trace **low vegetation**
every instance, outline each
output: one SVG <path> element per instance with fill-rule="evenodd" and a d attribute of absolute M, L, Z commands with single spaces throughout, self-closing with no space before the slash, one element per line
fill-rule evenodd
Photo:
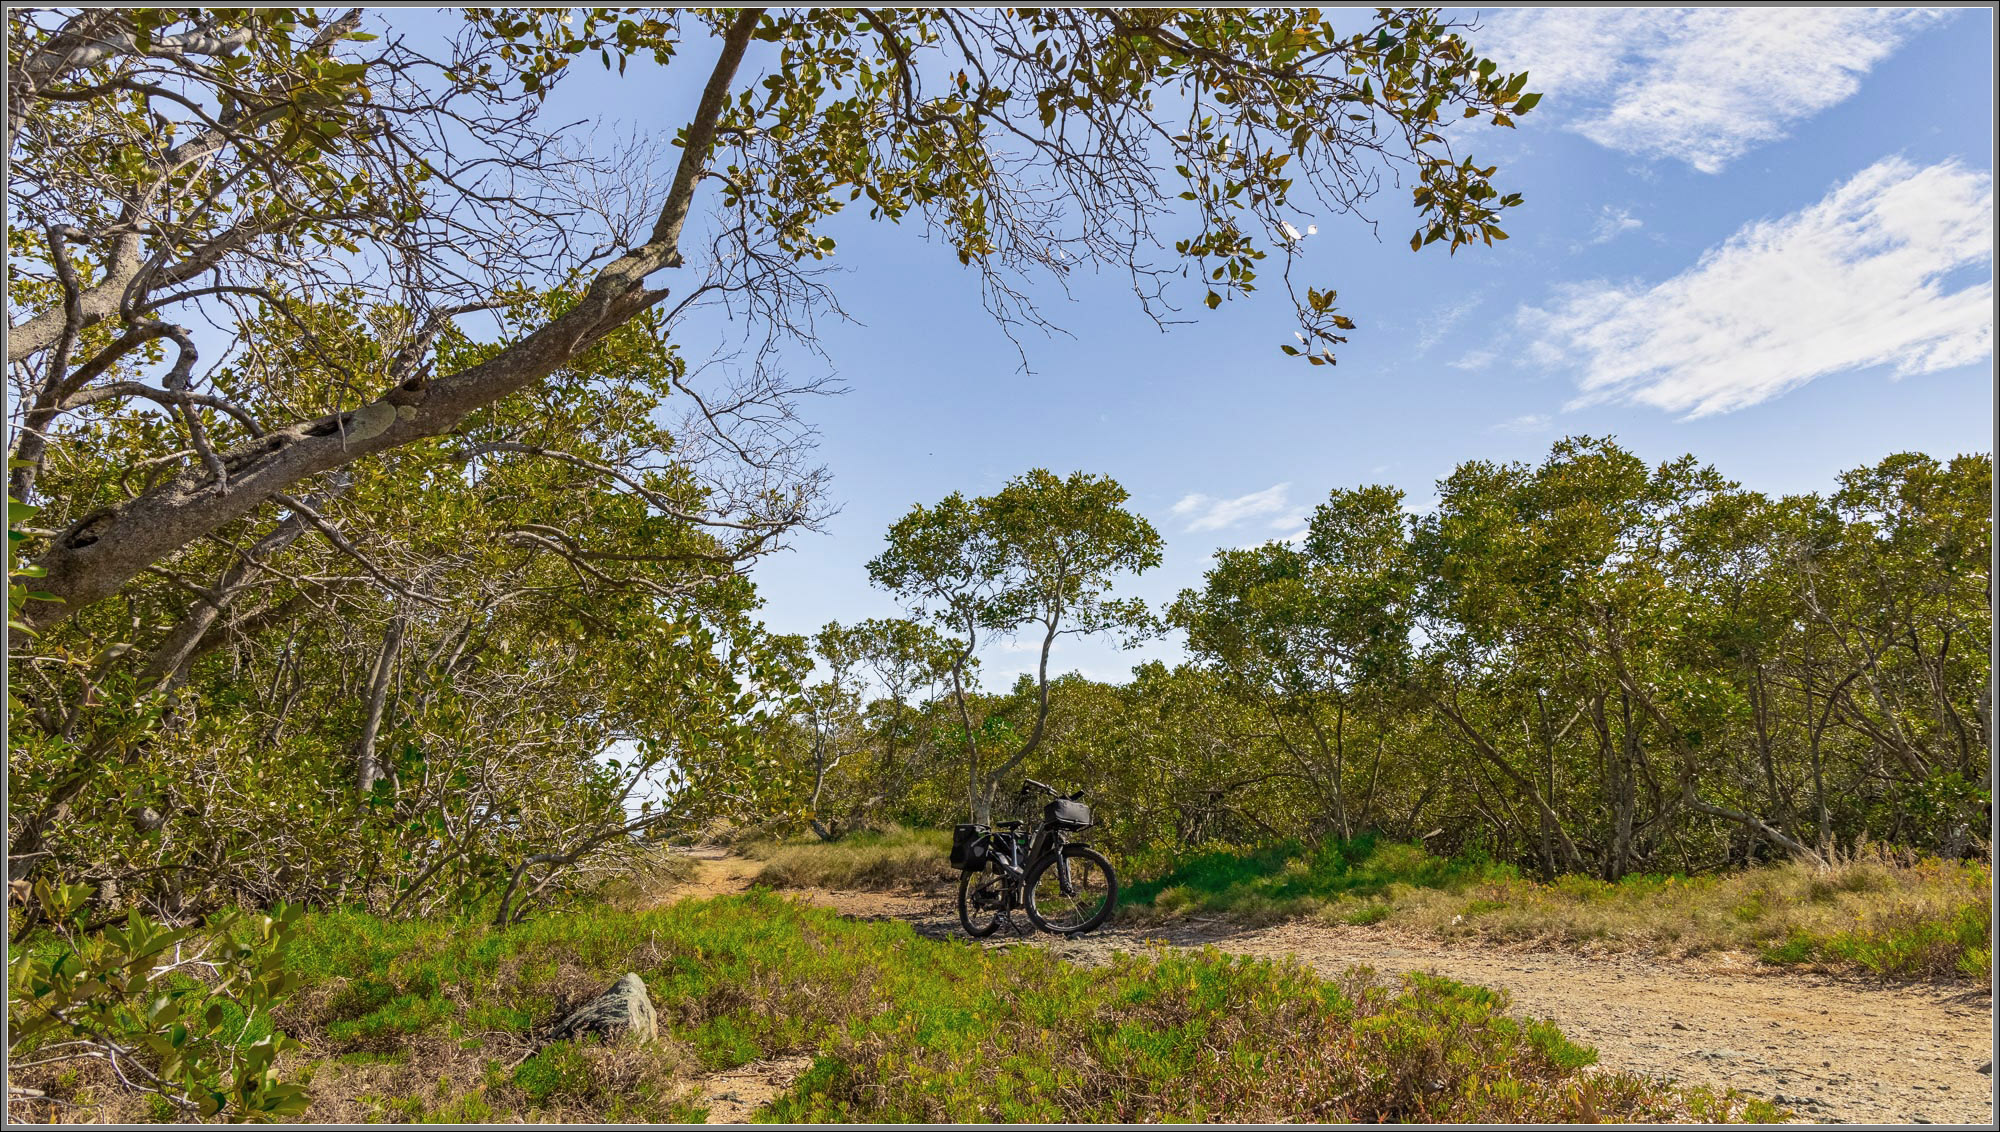
<path fill-rule="evenodd" d="M 1795 862 L 1693 877 L 1632 874 L 1614 883 L 1570 875 L 1545 884 L 1523 877 L 1514 866 L 1476 857 L 1440 857 L 1413 845 L 1363 837 L 1308 850 L 1294 841 L 1263 849 L 1194 854 L 1128 886 L 1123 901 L 1128 915 L 1150 920 L 1217 914 L 1254 923 L 1305 917 L 1350 924 L 1384 924 L 1449 938 L 1553 942 L 1584 949 L 1644 950 L 1681 955 L 1728 949 L 1755 952 L 1768 961 L 1854 967 L 1887 976 L 1969 978 L 1991 986 L 1991 867 L 1983 863 L 1949 862 L 1873 849 L 1821 869 Z"/>
<path fill-rule="evenodd" d="M 1386 985 L 1361 968 L 1328 982 L 1297 966 L 1204 953 L 1122 956 L 1105 967 L 1079 967 L 1032 947 L 998 952 L 922 938 L 903 923 L 859 923 L 763 891 L 639 912 L 602 906 L 497 929 L 482 922 L 397 922 L 354 911 L 304 916 L 283 961 L 303 989 L 272 1021 L 301 1044 L 279 1066 L 312 1094 L 303 1118 L 316 1121 L 699 1120 L 705 1115 L 704 1076 L 778 1054 L 812 1055 L 812 1068 L 758 1116 L 789 1121 L 1146 1121 L 1196 1119 L 1418 1120 L 1459 1122 L 1774 1118 L 1770 1105 L 1617 1073 L 1589 1071 L 1596 1054 L 1565 1039 L 1553 1024 L 1510 1018 L 1505 994 L 1421 975 Z M 659 1012 L 661 1035 L 652 1048 L 536 1041 L 550 1023 L 628 969 L 642 974 Z M 160 1119 L 93 1067 L 13 1082 L 46 1090 L 64 1119 Z"/>
<path fill-rule="evenodd" d="M 774 888 L 822 888 L 840 890 L 875 890 L 928 889 L 954 884 L 957 875 L 948 864 L 950 837 L 945 832 L 894 827 L 885 831 L 857 832 L 830 842 L 751 842 L 743 847 L 747 855 L 766 862 L 755 880 Z"/>

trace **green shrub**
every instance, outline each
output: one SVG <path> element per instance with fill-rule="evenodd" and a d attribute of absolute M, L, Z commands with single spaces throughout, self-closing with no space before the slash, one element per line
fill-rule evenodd
<path fill-rule="evenodd" d="M 1311 910 L 1306 902 L 1383 896 L 1395 884 L 1457 891 L 1473 884 L 1519 880 L 1517 869 L 1478 857 L 1444 858 L 1429 854 L 1421 847 L 1366 835 L 1352 840 L 1329 840 L 1315 850 L 1293 840 L 1258 849 L 1210 852 L 1187 858 L 1158 875 L 1130 882 L 1121 901 L 1128 906 L 1154 905 L 1168 889 L 1177 892 L 1170 906 L 1179 911 L 1230 911 L 1255 898 L 1296 907 L 1300 915 Z"/>
<path fill-rule="evenodd" d="M 583 1097 L 590 1093 L 592 1086 L 590 1067 L 575 1044 L 566 1040 L 551 1044 L 530 1057 L 515 1069 L 512 1075 L 512 1083 L 537 1104 L 562 1096 Z"/>
<path fill-rule="evenodd" d="M 282 1079 L 277 1058 L 298 1044 L 271 1027 L 271 1012 L 292 995 L 298 981 L 280 966 L 296 913 L 281 908 L 271 915 L 232 914 L 213 917 L 205 927 L 173 929 L 131 911 L 125 921 L 90 933 L 82 929 L 91 889 L 39 882 L 32 891 L 34 904 L 54 927 L 52 934 L 10 949 L 8 972 L 9 1073 L 14 1075 L 89 1059 L 111 1063 L 122 1081 L 148 1095 L 154 1114 L 173 1118 L 267 1118 L 298 1114 L 309 1102 L 303 1087 Z M 207 970 L 209 982 L 191 976 L 192 970 Z"/>
<path fill-rule="evenodd" d="M 1853 930 L 1822 934 L 1795 929 L 1785 940 L 1764 949 L 1762 958 L 1775 963 L 1841 962 L 1853 964 L 1880 975 L 1919 978 L 1969 978 L 1991 985 L 1991 907 L 1990 870 L 1975 868 L 1969 871 L 1976 887 L 1962 906 L 1944 911 L 1907 904 L 1894 905 Z"/>

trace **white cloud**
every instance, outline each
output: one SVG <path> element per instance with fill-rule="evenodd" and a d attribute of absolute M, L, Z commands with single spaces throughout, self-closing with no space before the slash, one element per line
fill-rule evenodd
<path fill-rule="evenodd" d="M 1474 295 L 1455 303 L 1441 308 L 1430 319 L 1426 327 L 1419 335 L 1415 343 L 1415 354 L 1419 356 L 1424 354 L 1448 333 L 1469 313 L 1483 301 L 1483 295 Z"/>
<path fill-rule="evenodd" d="M 1628 210 L 1607 205 L 1602 208 L 1593 228 L 1590 244 L 1602 244 L 1610 241 L 1627 232 L 1643 227 L 1643 222 L 1631 215 Z"/>
<path fill-rule="evenodd" d="M 1494 425 L 1487 431 L 1523 434 L 1532 434 L 1546 431 L 1551 426 L 1551 418 L 1543 414 L 1523 414 Z"/>
<path fill-rule="evenodd" d="M 1451 368 L 1470 371 L 1489 368 L 1498 357 L 1495 351 L 1486 349 L 1475 349 L 1453 361 L 1446 363 Z"/>
<path fill-rule="evenodd" d="M 1595 282 L 1562 288 L 1548 309 L 1523 307 L 1519 322 L 1537 338 L 1529 354 L 1576 367 L 1581 395 L 1570 407 L 1612 400 L 1643 404 L 1696 417 L 1748 407 L 1823 375 L 1890 363 L 1897 378 L 1972 363 L 1992 354 L 1992 273 L 1947 291 L 1946 275 L 1991 262 L 1992 176 L 1951 161 L 1920 168 L 1896 156 L 1872 165 L 1816 203 L 1786 217 L 1749 223 L 1682 273 L 1653 286 Z"/>
<path fill-rule="evenodd" d="M 1852 97 L 1871 68 L 1894 52 L 1909 35 L 1949 14 L 1938 10 L 1811 7 L 1633 9 L 1629 8 L 1514 8 L 1495 13 L 1475 43 L 1506 68 L 1529 71 L 1528 88 L 1548 96 L 1537 112 L 1559 116 L 1566 127 L 1606 147 L 1623 152 L 1680 160 L 1712 174 L 1755 146 L 1784 137 L 1787 127 Z"/>
<path fill-rule="evenodd" d="M 1289 483 L 1280 483 L 1261 491 L 1229 499 L 1219 499 L 1198 493 L 1186 495 L 1172 507 L 1172 514 L 1189 520 L 1185 530 L 1191 532 L 1219 530 L 1234 526 L 1248 519 L 1288 512 L 1293 508 L 1287 497 Z"/>

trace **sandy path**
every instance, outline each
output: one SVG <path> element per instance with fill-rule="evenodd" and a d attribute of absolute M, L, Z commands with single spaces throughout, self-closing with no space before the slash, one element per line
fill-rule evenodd
<path fill-rule="evenodd" d="M 1079 940 L 1003 933 L 985 946 L 1045 945 L 1078 962 L 1101 962 L 1115 952 L 1140 950 L 1156 940 L 1175 947 L 1214 946 L 1233 953 L 1263 957 L 1293 956 L 1325 973 L 1363 964 L 1386 974 L 1418 969 L 1510 991 L 1517 1013 L 1554 1019 L 1570 1038 L 1597 1047 L 1604 1066 L 1723 1087 L 1781 1101 L 1804 1118 L 1823 1122 L 1987 1124 L 1992 1114 L 1991 994 L 1962 987 L 1864 982 L 1765 967 L 1735 956 L 1681 962 L 1651 957 L 1586 957 L 1564 952 L 1458 945 L 1381 929 L 1300 922 L 1253 928 L 1211 921 L 1142 928 L 1113 926 Z M 951 897 L 809 890 L 796 895 L 858 918 L 902 919 L 929 937 L 962 939 Z M 704 850 L 701 874 L 685 894 L 717 894 L 747 889 L 757 864 Z"/>

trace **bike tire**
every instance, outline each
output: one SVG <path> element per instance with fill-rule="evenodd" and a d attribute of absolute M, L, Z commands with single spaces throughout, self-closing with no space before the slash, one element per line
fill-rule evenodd
<path fill-rule="evenodd" d="M 1045 917 L 1038 905 L 1038 893 L 1043 874 L 1057 865 L 1057 857 L 1052 855 L 1040 862 L 1026 877 L 1023 885 L 1025 910 L 1030 920 L 1040 929 L 1061 935 L 1079 935 L 1095 930 L 1108 919 L 1115 907 L 1119 889 L 1116 873 L 1108 859 L 1095 849 L 1081 845 L 1064 845 L 1060 851 L 1060 857 L 1074 861 L 1081 860 L 1102 871 L 1105 881 L 1105 892 L 1100 906 L 1079 924 L 1056 923 Z"/>
<path fill-rule="evenodd" d="M 989 865 L 976 870 L 962 872 L 957 899 L 959 917 L 963 928 L 972 938 L 985 938 L 994 934 L 1008 914 L 1007 902 L 1003 899 L 997 907 L 987 911 L 973 908 L 973 895 L 977 888 L 991 880 L 1004 882 L 1004 878 L 992 870 Z M 988 917 L 983 920 L 976 918 L 982 915 Z"/>

